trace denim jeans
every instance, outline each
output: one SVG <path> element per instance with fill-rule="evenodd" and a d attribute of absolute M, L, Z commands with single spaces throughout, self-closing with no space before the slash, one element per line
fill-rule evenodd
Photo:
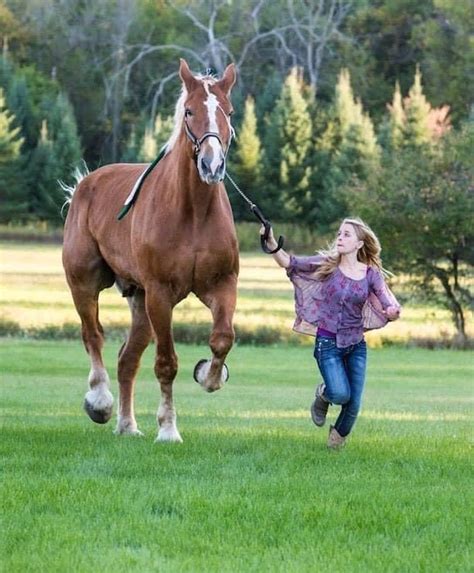
<path fill-rule="evenodd" d="M 316 338 L 314 354 L 325 385 L 323 397 L 333 404 L 342 405 L 341 411 L 335 424 L 335 428 L 341 436 L 346 436 L 350 433 L 358 415 L 360 408 L 365 381 L 366 363 L 367 355 L 366 344 L 364 340 L 346 348 L 337 348 L 335 338 L 320 336 Z"/>

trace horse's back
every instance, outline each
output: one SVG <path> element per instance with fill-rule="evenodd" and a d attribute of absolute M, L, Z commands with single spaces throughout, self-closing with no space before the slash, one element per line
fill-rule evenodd
<path fill-rule="evenodd" d="M 74 208 L 75 204 L 99 206 L 105 204 L 110 206 L 114 204 L 122 205 L 136 181 L 146 168 L 147 164 L 134 164 L 119 163 L 108 165 L 101 167 L 90 173 L 79 183 L 73 195 L 70 207 Z"/>

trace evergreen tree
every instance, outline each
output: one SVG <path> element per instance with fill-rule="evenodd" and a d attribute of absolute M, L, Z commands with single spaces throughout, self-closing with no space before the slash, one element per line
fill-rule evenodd
<path fill-rule="evenodd" d="M 325 230 L 342 217 L 353 213 L 356 207 L 351 204 L 350 193 L 342 193 L 343 190 L 350 187 L 354 179 L 366 180 L 372 171 L 377 168 L 380 158 L 380 150 L 375 134 L 371 119 L 364 111 L 360 100 L 355 99 L 352 89 L 349 72 L 343 69 L 340 74 L 335 92 L 335 100 L 326 130 L 318 140 L 316 146 L 317 155 L 321 156 L 317 162 L 318 168 L 313 182 L 318 185 L 319 191 L 316 197 L 316 203 L 315 216 L 317 221 Z"/>
<path fill-rule="evenodd" d="M 266 115 L 264 124 L 265 128 L 263 134 L 263 162 L 265 177 L 262 199 L 260 205 L 269 219 L 273 220 L 285 218 L 281 189 L 280 174 L 281 154 L 283 143 L 279 123 L 280 119 L 279 114 L 279 110 L 275 107 L 271 113 Z"/>
<path fill-rule="evenodd" d="M 406 144 L 415 146 L 428 145 L 431 141 L 431 137 L 429 127 L 429 116 L 431 107 L 423 93 L 421 81 L 421 73 L 417 65 L 413 86 L 409 89 L 409 97 L 405 99 L 405 111 L 406 115 L 405 136 Z"/>
<path fill-rule="evenodd" d="M 154 130 L 152 126 L 146 126 L 145 131 L 142 142 L 139 152 L 139 160 L 148 163 L 152 162 L 157 156 L 158 152 L 158 148 L 155 136 L 154 135 Z"/>
<path fill-rule="evenodd" d="M 237 147 L 232 156 L 231 168 L 235 175 L 239 185 L 255 202 L 261 206 L 261 179 L 262 157 L 261 143 L 257 131 L 257 120 L 255 112 L 255 101 L 250 95 L 245 102 L 243 121 L 239 131 L 239 135 L 237 139 Z M 230 193 L 230 197 L 233 209 L 234 217 L 238 220 L 254 220 L 252 214 L 249 210 L 247 205 L 242 201 L 241 197 L 234 193 Z"/>
<path fill-rule="evenodd" d="M 11 78 L 8 87 L 8 103 L 10 108 L 14 111 L 17 125 L 21 130 L 24 141 L 23 151 L 27 152 L 35 146 L 38 138 L 38 128 L 34 116 L 34 109 L 26 79 L 23 74 L 15 73 Z"/>
<path fill-rule="evenodd" d="M 55 147 L 54 143 L 50 137 L 47 123 L 45 119 L 42 124 L 40 137 L 37 145 L 31 156 L 28 167 L 29 210 L 31 217 L 37 220 L 50 221 L 58 224 L 61 220 L 60 210 L 64 200 L 63 193 L 59 186 L 58 181 L 64 174 L 61 168 L 61 164 L 58 160 L 55 154 Z"/>
<path fill-rule="evenodd" d="M 0 88 L 0 222 L 6 222 L 24 219 L 24 215 L 26 211 L 26 202 L 24 182 L 22 176 L 20 150 L 23 141 L 20 134 L 20 129 L 14 126 L 15 122 L 15 118 L 6 107 L 3 89 Z"/>
<path fill-rule="evenodd" d="M 285 80 L 280 97 L 277 103 L 278 123 L 281 143 L 280 182 L 286 217 L 288 220 L 301 221 L 312 202 L 310 183 L 311 168 L 309 164 L 309 156 L 312 144 L 312 124 L 305 95 L 305 88 L 301 71 L 294 67 Z"/>
<path fill-rule="evenodd" d="M 169 138 L 173 129 L 174 124 L 174 120 L 173 116 L 162 117 L 159 113 L 152 125 L 148 124 L 145 127 L 144 133 L 138 155 L 138 161 L 149 162 L 154 160 L 163 146 Z"/>
<path fill-rule="evenodd" d="M 402 100 L 399 82 L 396 83 L 392 104 L 387 106 L 389 111 L 388 128 L 389 135 L 384 142 L 389 151 L 399 150 L 403 147 L 418 147 L 431 145 L 435 143 L 451 129 L 449 110 L 449 105 L 433 109 L 423 94 L 420 71 L 417 67 L 413 85 L 409 92 L 409 96 Z"/>
<path fill-rule="evenodd" d="M 50 133 L 49 137 L 53 144 L 53 151 L 57 165 L 63 179 L 67 179 L 73 172 L 81 160 L 82 156 L 80 141 L 78 135 L 76 122 L 73 109 L 67 97 L 64 93 L 59 93 L 56 97 L 50 113 L 46 117 Z"/>
<path fill-rule="evenodd" d="M 390 116 L 389 123 L 389 143 L 391 148 L 396 149 L 400 148 L 403 145 L 405 124 L 406 119 L 405 114 L 399 82 L 397 80 L 396 84 L 392 104 L 388 106 Z"/>

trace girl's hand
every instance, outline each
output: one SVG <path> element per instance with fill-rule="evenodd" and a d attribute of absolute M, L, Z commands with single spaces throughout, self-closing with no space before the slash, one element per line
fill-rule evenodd
<path fill-rule="evenodd" d="M 271 226 L 270 228 L 268 237 L 266 241 L 267 246 L 271 249 L 273 249 L 277 247 L 277 243 L 274 237 L 273 230 Z M 260 235 L 263 236 L 265 232 L 265 227 L 263 224 L 260 229 Z"/>
<path fill-rule="evenodd" d="M 386 308 L 385 313 L 388 319 L 393 321 L 399 318 L 401 309 L 399 308 L 401 307 L 394 306 L 390 306 Z"/>

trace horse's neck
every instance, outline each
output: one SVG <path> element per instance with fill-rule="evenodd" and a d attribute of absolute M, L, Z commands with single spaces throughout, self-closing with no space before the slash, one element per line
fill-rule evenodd
<path fill-rule="evenodd" d="M 202 222 L 208 215 L 210 210 L 217 200 L 219 192 L 218 190 L 202 182 L 199 176 L 198 170 L 194 160 L 190 158 L 184 150 L 176 149 L 171 152 L 175 154 L 177 164 L 177 168 L 173 172 L 173 180 L 170 187 L 172 194 L 171 199 L 177 210 L 187 217 L 191 218 L 197 223 Z"/>

